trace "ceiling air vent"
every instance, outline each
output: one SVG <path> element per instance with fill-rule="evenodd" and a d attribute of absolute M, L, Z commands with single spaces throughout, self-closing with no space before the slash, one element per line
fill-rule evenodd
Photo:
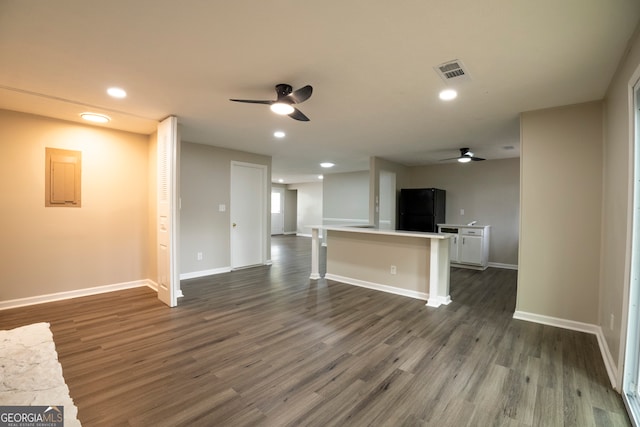
<path fill-rule="evenodd" d="M 439 65 L 433 68 L 445 82 L 461 81 L 471 79 L 462 61 L 458 60 L 454 60 Z"/>

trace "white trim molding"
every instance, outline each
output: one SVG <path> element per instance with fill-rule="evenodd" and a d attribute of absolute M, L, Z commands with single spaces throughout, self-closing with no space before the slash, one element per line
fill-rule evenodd
<path fill-rule="evenodd" d="M 497 262 L 488 262 L 488 267 L 491 267 L 503 269 L 518 270 L 518 265 L 516 264 L 496 263 Z"/>
<path fill-rule="evenodd" d="M 185 280 L 197 278 L 225 273 L 232 271 L 231 266 L 226 266 L 228 267 L 224 267 L 206 270 L 192 272 L 184 273 L 180 274 L 180 280 Z"/>
<path fill-rule="evenodd" d="M 69 299 L 128 289 L 147 286 L 157 292 L 157 284 L 151 280 L 147 279 L 142 280 L 127 282 L 68 291 L 10 300 L 4 301 L 0 301 L 0 310 L 4 310 L 9 309 L 39 304 Z"/>
<path fill-rule="evenodd" d="M 605 338 L 602 328 L 598 325 L 580 322 L 520 311 L 516 311 L 513 316 L 514 319 L 527 321 L 560 328 L 593 334 L 596 336 L 604 364 L 611 384 L 614 389 L 618 390 L 619 385 L 617 380 L 618 376 L 614 361 Z"/>
<path fill-rule="evenodd" d="M 369 289 L 375 290 L 398 295 L 409 297 L 421 300 L 428 300 L 430 294 L 422 292 L 414 291 L 382 284 L 361 280 L 328 273 L 324 277 L 328 280 L 332 280 Z"/>

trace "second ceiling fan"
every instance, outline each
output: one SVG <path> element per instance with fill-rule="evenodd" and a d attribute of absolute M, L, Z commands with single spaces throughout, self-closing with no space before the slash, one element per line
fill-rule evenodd
<path fill-rule="evenodd" d="M 482 161 L 486 160 L 486 159 L 478 157 L 475 156 L 474 153 L 469 150 L 469 148 L 460 148 L 460 156 L 458 157 L 453 158 L 443 159 L 440 161 L 456 160 L 462 163 L 466 163 L 472 161 Z"/>
<path fill-rule="evenodd" d="M 230 101 L 246 103 L 263 104 L 270 105 L 271 110 L 277 114 L 286 115 L 296 120 L 303 121 L 310 121 L 310 119 L 299 110 L 292 105 L 301 103 L 309 99 L 312 94 L 313 90 L 312 86 L 308 85 L 294 91 L 293 90 L 291 85 L 285 84 L 277 84 L 275 88 L 277 96 L 277 100 L 257 100 L 235 99 L 230 99 Z"/>

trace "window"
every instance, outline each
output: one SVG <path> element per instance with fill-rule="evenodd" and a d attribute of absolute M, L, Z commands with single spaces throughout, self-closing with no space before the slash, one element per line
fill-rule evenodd
<path fill-rule="evenodd" d="M 623 397 L 627 406 L 629 414 L 635 425 L 640 425 L 640 288 L 640 128 L 640 113 L 638 109 L 640 105 L 640 86 L 636 85 L 634 89 L 634 108 L 635 114 L 634 137 L 634 159 L 633 180 L 634 184 L 633 211 L 631 269 L 626 346 L 623 385 Z"/>
<path fill-rule="evenodd" d="M 271 213 L 273 214 L 277 214 L 281 213 L 281 193 L 279 192 L 272 192 L 271 195 Z"/>

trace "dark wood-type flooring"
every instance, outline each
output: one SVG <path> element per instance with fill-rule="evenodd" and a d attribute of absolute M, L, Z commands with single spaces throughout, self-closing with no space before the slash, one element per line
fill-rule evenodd
<path fill-rule="evenodd" d="M 595 336 L 511 319 L 515 305 L 517 271 L 490 268 L 483 272 L 453 268 L 451 279 L 452 304 L 435 309 L 418 300 L 324 280 L 310 281 L 310 238 L 280 236 L 272 238 L 272 265 L 182 282 L 184 295 L 178 308 L 170 309 L 160 303 L 151 289 L 139 288 L 0 312 L 0 330 L 37 322 L 50 322 L 64 375 L 84 426 L 99 426 L 457 426 L 630 426 L 621 398 L 610 386 Z"/>

